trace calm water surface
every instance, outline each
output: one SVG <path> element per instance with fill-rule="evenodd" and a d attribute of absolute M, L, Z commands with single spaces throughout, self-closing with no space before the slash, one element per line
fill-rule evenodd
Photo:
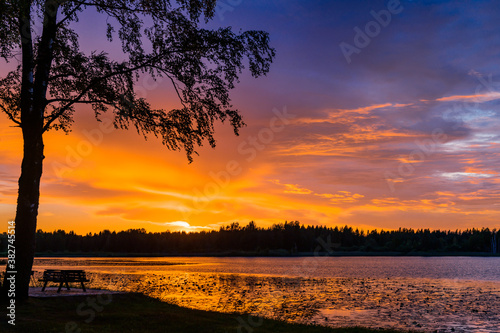
<path fill-rule="evenodd" d="M 51 268 L 84 268 L 91 276 L 90 287 L 129 291 L 137 291 L 168 302 L 192 308 L 225 312 L 246 312 L 297 322 L 315 323 L 331 326 L 355 326 L 411 329 L 426 332 L 500 332 L 500 258 L 458 257 L 344 257 L 262 258 L 40 258 L 35 260 L 35 271 Z"/>

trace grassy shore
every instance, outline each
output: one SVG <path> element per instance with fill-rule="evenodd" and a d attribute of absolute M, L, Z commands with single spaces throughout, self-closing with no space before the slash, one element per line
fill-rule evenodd
<path fill-rule="evenodd" d="M 402 331 L 388 330 L 373 330 L 362 328 L 344 328 L 334 329 L 318 326 L 289 324 L 279 321 L 273 320 L 252 318 L 247 315 L 226 314 L 188 309 L 169 304 L 138 294 L 120 294 L 101 298 L 93 297 L 67 297 L 36 299 L 32 298 L 25 304 L 16 306 L 16 324 L 15 328 L 6 322 L 5 305 L 2 304 L 0 332 L 63 332 L 67 333 L 86 332 L 112 333 L 133 332 L 154 332 L 189 333 L 193 332 L 276 333 L 284 332 L 295 333 L 366 333 L 375 332 L 396 333 Z"/>

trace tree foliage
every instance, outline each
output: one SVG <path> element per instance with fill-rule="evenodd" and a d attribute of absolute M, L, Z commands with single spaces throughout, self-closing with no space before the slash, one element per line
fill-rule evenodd
<path fill-rule="evenodd" d="M 215 0 L 178 0 L 174 1 L 132 0 L 103 0 L 72 1 L 58 0 L 34 1 L 10 1 L 0 0 L 0 56 L 7 61 L 19 61 L 19 66 L 0 81 L 0 106 L 11 120 L 22 127 L 21 106 L 23 82 L 35 95 L 46 88 L 47 95 L 39 97 L 43 113 L 43 132 L 52 129 L 70 131 L 76 105 L 91 104 L 96 119 L 100 119 L 105 113 L 112 113 L 115 127 L 125 129 L 132 127 L 145 137 L 152 135 L 160 138 L 169 149 L 186 151 L 189 160 L 195 151 L 206 139 L 211 146 L 215 146 L 214 125 L 216 121 L 229 121 L 236 134 L 244 124 L 240 114 L 231 104 L 229 94 L 245 66 L 255 78 L 266 74 L 276 52 L 269 46 L 269 35 L 262 31 L 247 31 L 237 34 L 229 28 L 207 29 L 204 23 L 214 16 Z M 114 60 L 103 50 L 81 50 L 75 23 L 79 20 L 79 14 L 85 10 L 96 11 L 96 19 L 107 21 L 107 29 L 103 33 L 113 46 L 119 42 L 126 60 Z M 169 80 L 178 97 L 180 107 L 170 110 L 155 108 L 134 89 L 141 74 Z M 37 35 L 33 27 L 36 22 L 43 22 L 43 32 Z M 31 52 L 33 61 L 27 61 L 23 56 Z M 35 100 L 38 96 L 27 96 Z M 41 75 L 48 70 L 48 76 Z M 23 55 L 19 58 L 20 49 Z"/>
<path fill-rule="evenodd" d="M 499 231 L 487 229 L 469 229 L 461 231 L 450 231 L 422 229 L 403 229 L 387 231 L 382 230 L 364 231 L 348 226 L 341 227 L 305 226 L 295 221 L 276 224 L 267 228 L 258 227 L 253 221 L 244 226 L 234 222 L 218 230 L 187 233 L 183 232 L 147 232 L 143 229 L 133 229 L 117 232 L 106 230 L 98 233 L 79 235 L 61 230 L 50 232 L 37 231 L 37 252 L 42 253 L 86 253 L 90 254 L 105 253 L 128 254 L 132 253 L 151 254 L 209 254 L 228 253 L 241 254 L 245 253 L 265 255 L 310 253 L 332 254 L 352 251 L 420 254 L 425 253 L 441 254 L 452 253 L 492 253 L 493 241 L 499 242 Z M 0 251 L 6 251 L 7 235 L 0 236 Z"/>
<path fill-rule="evenodd" d="M 89 104 L 98 120 L 106 115 L 114 120 L 115 127 L 125 129 L 133 127 L 146 138 L 151 135 L 161 138 L 164 145 L 173 150 L 185 150 L 190 161 L 196 147 L 206 142 L 215 147 L 214 125 L 217 121 L 230 122 L 236 134 L 244 124 L 240 114 L 231 104 L 229 94 L 245 66 L 255 78 L 266 74 L 275 55 L 274 49 L 270 47 L 268 33 L 261 31 L 250 31 L 235 33 L 229 28 L 208 29 L 206 23 L 214 16 L 215 0 L 0 0 L 0 57 L 17 67 L 0 80 L 0 109 L 22 130 L 23 150 L 15 223 L 16 241 L 16 271 L 15 276 L 17 288 L 16 297 L 22 300 L 28 299 L 30 275 L 35 251 L 41 177 L 43 172 L 44 148 L 43 134 L 51 129 L 69 132 L 77 105 Z M 124 59 L 114 59 L 104 50 L 84 50 L 80 47 L 77 23 L 83 11 L 90 12 L 90 18 L 107 22 L 103 34 L 112 45 L 120 44 Z M 145 75 L 169 80 L 179 99 L 179 106 L 170 110 L 155 108 L 136 92 L 137 79 Z M 6 273 L 0 296 L 8 298 Z"/>

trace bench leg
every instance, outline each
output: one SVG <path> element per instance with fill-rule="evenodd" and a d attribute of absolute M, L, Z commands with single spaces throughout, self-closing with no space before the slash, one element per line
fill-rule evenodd
<path fill-rule="evenodd" d="M 31 286 L 35 287 L 36 285 L 36 281 L 34 277 L 34 273 L 32 270 L 30 277 L 30 286 Z"/>
<path fill-rule="evenodd" d="M 69 292 L 70 288 L 68 283 L 66 280 L 66 287 Z"/>
<path fill-rule="evenodd" d="M 64 282 L 60 282 L 57 292 L 58 293 L 60 293 L 62 287 Z"/>
<path fill-rule="evenodd" d="M 45 281 L 41 291 L 44 292 L 47 285 L 48 281 Z"/>
<path fill-rule="evenodd" d="M 86 287 L 85 289 L 84 283 L 85 282 L 81 281 L 81 285 L 84 292 L 86 292 Z"/>

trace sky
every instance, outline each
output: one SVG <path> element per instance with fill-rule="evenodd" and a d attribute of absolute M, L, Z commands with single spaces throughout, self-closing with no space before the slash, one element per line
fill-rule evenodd
<path fill-rule="evenodd" d="M 134 131 L 114 130 L 107 121 L 97 122 L 89 108 L 79 107 L 71 133 L 50 132 L 45 136 L 46 156 L 42 181 L 38 228 L 47 231 L 62 229 L 79 233 L 140 228 L 155 232 L 169 230 L 197 231 L 215 229 L 233 222 L 244 224 L 253 221 L 264 227 L 287 220 L 309 225 L 352 226 L 364 229 L 430 228 L 435 229 L 500 228 L 500 110 L 500 3 L 496 1 L 374 1 L 222 0 L 209 27 L 232 26 L 234 30 L 266 30 L 277 55 L 268 76 L 255 79 L 244 73 L 231 95 L 233 105 L 239 109 L 247 125 L 236 137 L 228 124 L 217 124 L 217 148 L 201 147 L 191 164 L 184 153 L 170 151 L 153 138 L 146 141 Z M 0 115 L 0 220 L 7 221 L 14 218 L 22 149 L 21 132 L 11 124 L 5 115 Z M 79 24 L 82 49 L 105 50 L 117 58 L 123 55 L 105 41 L 105 19 L 91 12 L 85 12 Z M 144 76 L 136 86 L 153 106 L 167 108 L 176 106 L 175 92 L 166 80 L 155 82 Z M 5 74 L 8 66 L 1 62 L 0 74 Z"/>

